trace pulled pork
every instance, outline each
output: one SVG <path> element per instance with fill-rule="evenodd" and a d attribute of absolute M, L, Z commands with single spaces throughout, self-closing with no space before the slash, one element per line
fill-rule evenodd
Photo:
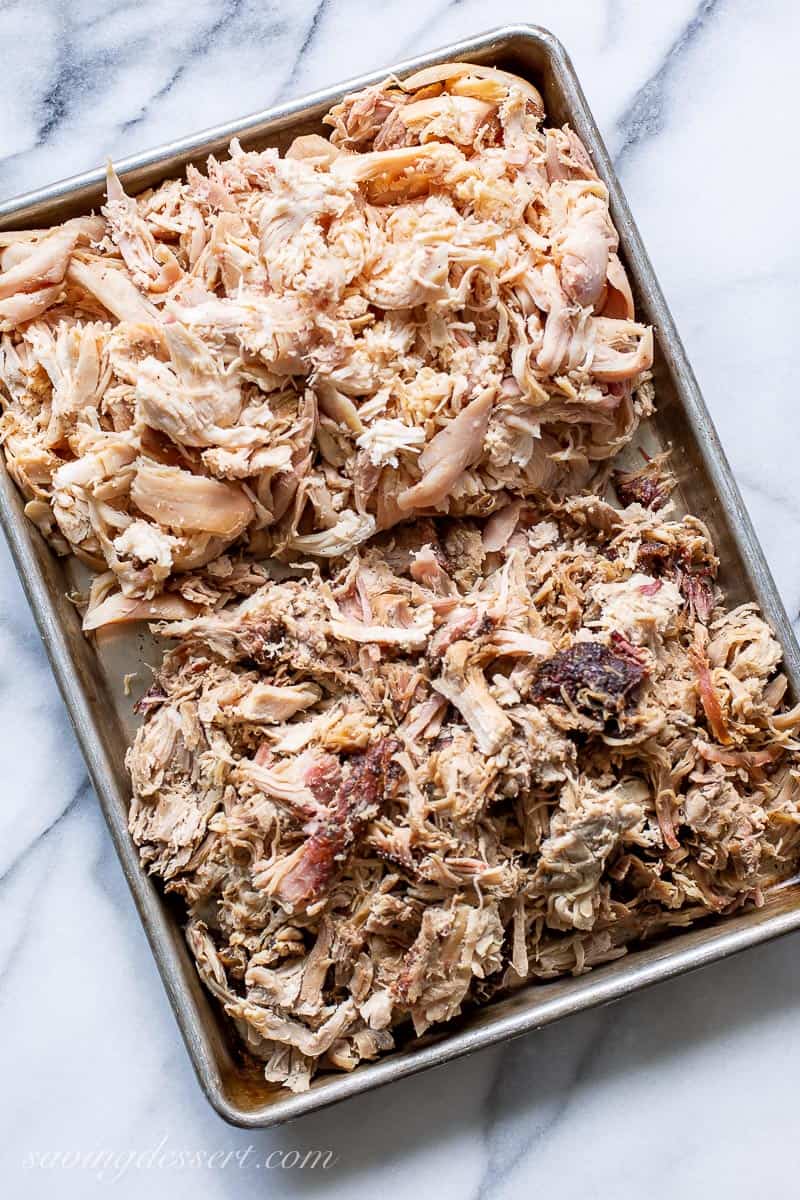
<path fill-rule="evenodd" d="M 0 430 L 10 470 L 28 501 L 27 512 L 58 552 L 72 552 L 105 577 L 89 608 L 89 629 L 112 621 L 174 616 L 181 606 L 221 602 L 236 593 L 206 567 L 238 541 L 253 555 L 330 557 L 346 554 L 375 532 L 421 512 L 485 515 L 514 495 L 581 487 L 628 440 L 651 403 L 652 330 L 637 322 L 604 186 L 572 130 L 545 127 L 541 98 L 523 79 L 469 64 L 450 64 L 349 96 L 327 116 L 331 137 L 299 136 L 281 158 L 276 150 L 246 151 L 234 140 L 228 157 L 132 198 L 110 167 L 102 212 L 51 229 L 0 236 L 0 372 L 5 412 Z"/>
<path fill-rule="evenodd" d="M 672 520 L 636 504 L 619 513 L 591 497 L 511 506 L 483 523 L 436 518 L 387 533 L 326 579 L 320 572 L 265 584 L 246 600 L 223 611 L 161 626 L 176 642 L 140 708 L 145 716 L 128 759 L 134 789 L 129 825 L 144 862 L 187 905 L 187 936 L 200 973 L 271 1081 L 301 1090 L 317 1069 L 348 1069 L 393 1047 L 396 1037 L 417 1033 L 526 980 L 576 973 L 624 954 L 631 944 L 762 899 L 763 891 L 792 873 L 800 850 L 797 738 L 800 710 L 783 711 L 779 647 L 752 605 L 725 611 L 713 582 L 716 560 L 704 527 L 695 519 Z M 702 617 L 685 582 L 703 572 L 709 599 Z"/>

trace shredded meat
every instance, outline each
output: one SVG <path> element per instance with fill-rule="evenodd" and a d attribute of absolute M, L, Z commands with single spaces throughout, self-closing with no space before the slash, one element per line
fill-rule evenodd
<path fill-rule="evenodd" d="M 567 650 L 559 652 L 542 664 L 536 673 L 532 693 L 536 700 L 570 701 L 578 708 L 590 715 L 599 710 L 604 713 L 620 712 L 645 677 L 647 668 L 632 654 L 623 655 L 616 653 L 604 644 L 591 641 L 578 642 Z"/>
<path fill-rule="evenodd" d="M 676 549 L 658 541 L 644 541 L 637 551 L 637 564 L 657 579 L 668 578 L 674 582 L 699 620 L 707 624 L 714 607 L 714 584 L 718 565 L 716 557 L 710 549 L 700 544 L 693 546 L 691 555 L 684 547 Z"/>
<path fill-rule="evenodd" d="M 661 509 L 666 503 L 677 482 L 674 476 L 667 467 L 667 455 L 659 455 L 646 461 L 637 471 L 614 471 L 614 485 L 620 500 L 625 505 L 638 503 L 647 508 L 655 510 Z"/>
<path fill-rule="evenodd" d="M 651 411 L 652 330 L 636 321 L 604 186 L 573 130 L 545 128 L 542 100 L 532 85 L 507 73 L 469 64 L 449 65 L 348 96 L 326 116 L 331 140 L 304 134 L 286 150 L 246 151 L 234 140 L 227 157 L 133 197 L 110 168 L 102 211 L 49 230 L 4 235 L 0 267 L 0 389 L 5 410 L 0 431 L 9 468 L 28 502 L 27 513 L 59 553 L 72 552 L 106 579 L 87 609 L 87 628 L 160 615 L 158 595 L 166 590 L 199 607 L 212 607 L 240 593 L 234 583 L 210 569 L 230 546 L 256 556 L 335 558 L 420 511 L 483 516 L 515 495 L 574 490 L 595 480 L 599 464 L 629 441 L 641 417 Z"/>
<path fill-rule="evenodd" d="M 143 721 L 127 760 L 134 788 L 129 825 L 144 862 L 186 903 L 188 940 L 200 973 L 271 1081 L 299 1090 L 320 1070 L 344 1070 L 527 980 L 577 973 L 626 953 L 626 948 L 713 913 L 732 912 L 796 871 L 800 854 L 799 711 L 780 708 L 785 688 L 777 642 L 751 605 L 726 612 L 709 576 L 709 611 L 702 617 L 675 581 L 676 566 L 716 561 L 705 528 L 691 516 L 677 521 L 635 504 L 620 512 L 586 497 L 514 504 L 485 523 L 442 517 L 396 528 L 329 569 L 262 585 L 243 601 L 161 626 L 175 640 L 140 708 Z M 386 107 L 382 99 L 362 119 L 374 123 Z"/>
<path fill-rule="evenodd" d="M 132 197 L 111 168 L 100 214 L 0 238 L 0 441 L 30 518 L 59 554 L 74 554 L 93 571 L 83 628 L 151 619 L 173 642 L 138 710 L 142 722 L 127 757 L 132 787 L 129 827 L 143 863 L 186 907 L 186 937 L 200 975 L 271 1082 L 302 1090 L 319 1070 L 345 1070 L 524 982 L 580 972 L 693 920 L 761 901 L 764 890 L 795 873 L 800 855 L 800 709 L 785 709 L 779 645 L 751 604 L 727 612 L 716 586 L 716 555 L 701 521 L 669 519 L 673 478 L 662 455 L 614 476 L 621 512 L 599 498 L 613 458 L 652 409 L 653 330 L 638 321 L 603 183 L 573 130 L 547 127 L 541 96 L 524 79 L 470 63 L 447 63 L 349 95 L 323 119 L 332 132 L 299 136 L 284 153 L 242 149 Z"/>

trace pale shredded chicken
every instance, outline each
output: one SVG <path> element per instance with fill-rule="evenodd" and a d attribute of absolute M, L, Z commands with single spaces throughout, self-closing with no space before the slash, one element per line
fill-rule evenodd
<path fill-rule="evenodd" d="M 187 936 L 198 970 L 271 1081 L 302 1090 L 319 1068 L 348 1070 L 472 1006 L 529 980 L 580 972 L 626 953 L 627 947 L 706 917 L 762 902 L 763 892 L 794 872 L 800 851 L 799 710 L 785 711 L 779 645 L 752 605 L 725 611 L 715 586 L 716 559 L 703 524 L 632 505 L 621 512 L 591 497 L 509 506 L 481 525 L 472 520 L 422 520 L 378 539 L 333 573 L 268 583 L 238 606 L 161 627 L 177 641 L 141 705 L 144 720 L 128 758 L 134 788 L 129 825 L 144 862 L 187 905 Z"/>
<path fill-rule="evenodd" d="M 197 574 L 238 541 L 253 555 L 333 557 L 348 553 L 376 532 L 421 512 L 482 515 L 518 495 L 580 488 L 631 437 L 640 417 L 651 409 L 652 330 L 637 322 L 604 187 L 573 131 L 546 127 L 540 95 L 520 78 L 478 66 L 450 64 L 349 96 L 329 113 L 330 141 L 314 134 L 296 138 L 285 154 L 230 145 L 230 157 L 131 198 L 111 168 L 102 212 L 48 230 L 0 235 L 0 365 L 5 412 L 0 429 L 10 470 L 28 501 L 27 513 L 59 552 L 73 552 L 106 579 L 100 613 L 90 604 L 88 625 L 170 614 L 178 603 L 198 604 Z M 202 598 L 211 604 L 232 595 L 205 571 Z"/>

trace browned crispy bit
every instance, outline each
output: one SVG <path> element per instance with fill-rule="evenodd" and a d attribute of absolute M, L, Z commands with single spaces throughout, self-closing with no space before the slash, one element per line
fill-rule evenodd
<path fill-rule="evenodd" d="M 589 716 L 622 712 L 647 674 L 645 667 L 625 645 L 622 653 L 616 653 L 603 644 L 596 642 L 578 642 L 568 649 L 557 653 L 539 668 L 532 690 L 533 697 L 539 701 L 569 702 Z"/>
<path fill-rule="evenodd" d="M 621 503 L 625 505 L 636 503 L 655 511 L 663 507 L 677 483 L 674 475 L 666 466 L 668 454 L 661 454 L 650 458 L 646 457 L 645 465 L 637 470 L 625 472 L 614 471 L 614 485 Z"/>
<path fill-rule="evenodd" d="M 657 577 L 662 575 L 673 562 L 673 549 L 665 543 L 647 539 L 642 541 L 637 552 L 637 565 L 645 572 Z"/>
<path fill-rule="evenodd" d="M 754 900 L 775 881 L 795 875 L 800 854 L 800 793 L 795 746 L 800 710 L 785 711 L 779 645 L 753 605 L 715 609 L 706 627 L 697 617 L 699 588 L 710 590 L 717 559 L 699 521 L 599 508 L 595 497 L 529 503 L 513 537 L 485 538 L 478 524 L 441 516 L 384 537 L 331 569 L 270 582 L 241 604 L 161 628 L 173 641 L 128 760 L 132 779 L 131 830 L 145 865 L 188 905 L 188 937 L 200 974 L 253 1047 L 264 1047 L 266 1079 L 303 1088 L 317 1069 L 348 1069 L 391 1048 L 393 1031 L 411 1023 L 417 1035 L 522 980 L 585 970 L 665 931 Z"/>
<path fill-rule="evenodd" d="M 683 547 L 676 548 L 654 540 L 643 540 L 637 553 L 637 565 L 643 570 L 657 578 L 664 576 L 674 580 L 685 599 L 691 616 L 706 624 L 714 609 L 714 581 L 716 574 L 716 563 L 708 554 L 692 559 Z"/>

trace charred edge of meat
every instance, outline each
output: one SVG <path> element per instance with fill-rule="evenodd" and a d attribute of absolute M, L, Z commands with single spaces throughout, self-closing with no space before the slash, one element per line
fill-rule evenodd
<path fill-rule="evenodd" d="M 579 642 L 568 649 L 557 653 L 539 667 L 531 692 L 536 701 L 568 702 L 589 717 L 620 715 L 634 698 L 635 692 L 647 675 L 646 669 L 631 647 L 615 643 L 620 653 L 616 653 L 600 642 Z"/>
<path fill-rule="evenodd" d="M 340 787 L 336 801 L 336 809 L 352 819 L 362 821 L 373 814 L 387 790 L 392 775 L 391 764 L 392 755 L 400 748 L 395 738 L 382 738 L 365 752 L 354 756 L 351 771 Z"/>
<path fill-rule="evenodd" d="M 637 565 L 646 573 L 655 577 L 662 577 L 669 569 L 674 567 L 674 552 L 672 548 L 664 543 L 651 540 L 644 540 L 640 545 L 637 552 Z"/>
<path fill-rule="evenodd" d="M 676 477 L 666 468 L 664 454 L 647 460 L 643 468 L 629 472 L 617 471 L 613 473 L 614 486 L 621 503 L 625 505 L 638 503 L 654 512 L 662 508 L 677 485 Z"/>
<path fill-rule="evenodd" d="M 707 623 L 714 608 L 713 582 L 716 576 L 716 565 L 707 558 L 698 562 L 691 560 L 683 548 L 676 551 L 662 543 L 654 541 L 643 541 L 637 553 L 637 564 L 643 570 L 656 577 L 668 576 L 673 579 L 687 603 L 691 615 L 703 623 Z"/>

